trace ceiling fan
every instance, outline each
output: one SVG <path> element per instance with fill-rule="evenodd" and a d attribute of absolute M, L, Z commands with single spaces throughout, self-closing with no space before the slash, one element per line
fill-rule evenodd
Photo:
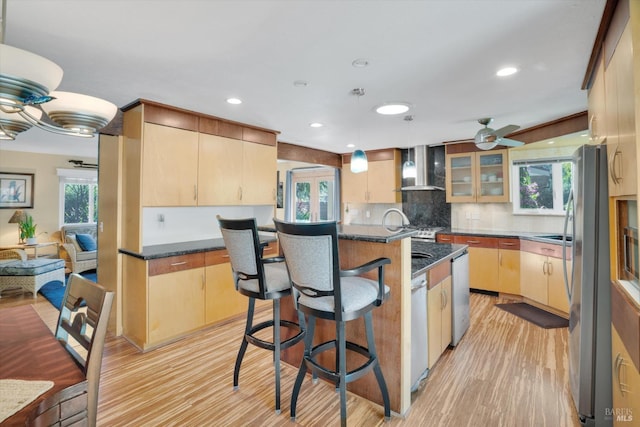
<path fill-rule="evenodd" d="M 493 119 L 491 118 L 482 118 L 477 121 L 485 127 L 477 132 L 474 139 L 477 147 L 483 150 L 489 150 L 493 148 L 497 145 L 500 145 L 514 147 L 524 145 L 524 143 L 519 141 L 504 138 L 504 135 L 508 134 L 520 128 L 518 125 L 508 125 L 497 130 L 487 127 Z"/>

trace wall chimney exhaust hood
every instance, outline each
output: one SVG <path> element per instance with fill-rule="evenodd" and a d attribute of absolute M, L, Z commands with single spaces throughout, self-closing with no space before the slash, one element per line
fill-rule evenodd
<path fill-rule="evenodd" d="M 401 188 L 402 191 L 431 190 L 444 191 L 444 188 L 433 184 L 429 179 L 433 180 L 434 175 L 431 169 L 435 166 L 429 157 L 428 152 L 428 147 L 424 145 L 414 147 L 414 150 L 416 172 L 415 185 L 406 186 Z"/>

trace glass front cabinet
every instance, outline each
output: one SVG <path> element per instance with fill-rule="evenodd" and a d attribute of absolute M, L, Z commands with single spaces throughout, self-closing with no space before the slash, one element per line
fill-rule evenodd
<path fill-rule="evenodd" d="M 448 154 L 446 158 L 447 165 L 446 182 L 446 201 L 452 203 L 473 203 L 477 202 L 500 203 L 509 201 L 508 149 L 479 152 Z"/>

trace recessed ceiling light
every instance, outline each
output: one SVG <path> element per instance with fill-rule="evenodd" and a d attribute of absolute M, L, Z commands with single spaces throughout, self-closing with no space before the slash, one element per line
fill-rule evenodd
<path fill-rule="evenodd" d="M 293 85 L 296 87 L 304 87 L 308 86 L 308 82 L 303 80 L 297 80 L 293 82 Z"/>
<path fill-rule="evenodd" d="M 242 103 L 242 100 L 241 100 L 237 98 L 228 98 L 226 101 L 227 103 L 237 105 Z"/>
<path fill-rule="evenodd" d="M 405 103 L 399 103 L 386 103 L 377 107 L 376 107 L 375 111 L 380 114 L 385 115 L 394 115 L 401 114 L 406 112 L 410 109 L 409 104 Z"/>
<path fill-rule="evenodd" d="M 514 67 L 506 67 L 497 71 L 496 74 L 497 76 L 502 77 L 509 76 L 514 74 L 518 72 L 518 69 Z"/>
<path fill-rule="evenodd" d="M 553 144 L 556 142 L 552 140 L 553 141 L 548 141 L 548 144 Z"/>
<path fill-rule="evenodd" d="M 588 134 L 586 133 L 579 135 L 582 137 L 588 137 Z"/>
<path fill-rule="evenodd" d="M 319 128 L 325 126 L 321 123 L 317 122 L 312 122 L 314 123 L 310 123 L 309 126 L 313 128 Z"/>
<path fill-rule="evenodd" d="M 348 143 L 346 147 L 349 148 L 354 148 L 355 146 L 355 144 L 350 143 L 349 145 Z"/>
<path fill-rule="evenodd" d="M 363 58 L 358 58 L 360 59 L 357 59 L 352 62 L 352 66 L 358 68 L 363 68 L 368 66 L 369 65 L 369 61 L 368 60 Z"/>

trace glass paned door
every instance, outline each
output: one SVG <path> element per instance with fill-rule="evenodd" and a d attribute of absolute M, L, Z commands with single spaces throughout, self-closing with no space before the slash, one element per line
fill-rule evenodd
<path fill-rule="evenodd" d="M 294 200 L 293 207 L 294 211 L 292 216 L 295 222 L 305 222 L 328 221 L 334 220 L 336 211 L 335 206 L 335 180 L 334 175 L 323 175 L 299 173 L 293 176 Z"/>

